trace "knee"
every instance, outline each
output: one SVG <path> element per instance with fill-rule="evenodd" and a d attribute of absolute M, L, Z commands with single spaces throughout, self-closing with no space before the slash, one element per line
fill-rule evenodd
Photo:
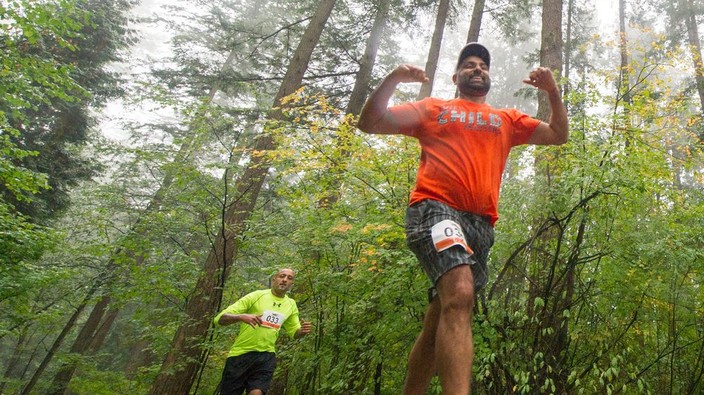
<path fill-rule="evenodd" d="M 444 313 L 449 311 L 456 312 L 460 312 L 471 311 L 474 305 L 474 301 L 473 294 L 466 294 L 462 295 L 455 295 L 451 297 L 443 304 L 442 309 Z"/>
<path fill-rule="evenodd" d="M 472 311 L 474 304 L 474 287 L 470 284 L 458 284 L 455 286 L 448 290 L 441 297 L 441 304 L 443 312 L 448 311 Z"/>
<path fill-rule="evenodd" d="M 447 311 L 471 311 L 474 305 L 474 299 L 475 297 L 473 275 L 468 265 L 462 265 L 453 269 L 440 278 L 436 286 L 440 300 L 441 308 L 443 314 Z"/>

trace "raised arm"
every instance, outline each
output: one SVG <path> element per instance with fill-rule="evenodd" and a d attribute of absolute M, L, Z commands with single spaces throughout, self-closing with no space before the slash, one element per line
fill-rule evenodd
<path fill-rule="evenodd" d="M 388 110 L 388 106 L 390 99 L 399 83 L 416 82 L 426 82 L 428 78 L 423 70 L 414 66 L 405 64 L 399 66 L 386 76 L 381 83 L 370 95 L 361 111 L 357 127 L 366 133 L 385 134 L 391 134 L 398 133 L 401 129 L 413 126 L 420 120 L 416 119 L 407 119 L 397 120 Z"/>
<path fill-rule="evenodd" d="M 538 126 L 528 142 L 529 144 L 544 145 L 559 145 L 568 142 L 569 133 L 567 112 L 562 100 L 559 90 L 550 69 L 543 67 L 539 67 L 529 73 L 529 78 L 522 81 L 547 93 L 551 112 L 549 123 L 541 122 Z"/>

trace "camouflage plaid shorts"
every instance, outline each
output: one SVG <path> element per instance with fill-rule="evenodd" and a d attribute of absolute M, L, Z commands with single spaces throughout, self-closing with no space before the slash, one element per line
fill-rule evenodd
<path fill-rule="evenodd" d="M 435 295 L 434 286 L 442 275 L 458 265 L 469 264 L 473 273 L 475 293 L 481 290 L 486 284 L 488 280 L 487 262 L 490 249 L 494 242 L 494 229 L 490 222 L 489 218 L 466 212 L 456 210 L 440 202 L 432 200 L 424 200 L 407 208 L 405 226 L 407 245 L 415 254 L 433 285 L 429 292 L 429 299 Z M 454 244 L 448 247 L 442 245 L 444 240 L 433 239 L 434 231 L 437 225 L 452 230 L 448 233 L 453 234 L 451 240 L 465 241 L 471 251 L 467 251 L 461 244 Z"/>

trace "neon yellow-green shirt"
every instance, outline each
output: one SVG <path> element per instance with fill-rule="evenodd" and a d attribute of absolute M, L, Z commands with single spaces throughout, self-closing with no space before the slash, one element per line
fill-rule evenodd
<path fill-rule="evenodd" d="M 262 316 L 263 324 L 254 328 L 246 323 L 239 323 L 239 333 L 227 357 L 237 356 L 251 351 L 270 352 L 275 352 L 275 344 L 281 328 L 292 338 L 300 327 L 299 312 L 295 301 L 287 296 L 280 298 L 274 295 L 269 288 L 247 294 L 215 316 L 214 321 L 216 325 L 223 314 L 253 314 Z"/>

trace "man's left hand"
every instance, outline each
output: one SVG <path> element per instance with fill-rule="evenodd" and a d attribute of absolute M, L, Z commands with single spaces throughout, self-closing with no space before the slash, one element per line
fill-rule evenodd
<path fill-rule="evenodd" d="M 552 72 L 549 68 L 543 67 L 538 67 L 530 72 L 528 78 L 523 80 L 524 83 L 531 85 L 541 90 L 549 92 L 555 89 L 557 89 L 557 85 L 554 79 Z"/>
<path fill-rule="evenodd" d="M 297 333 L 297 337 L 301 337 L 306 335 L 310 333 L 312 331 L 312 327 L 313 327 L 312 323 L 304 320 L 301 320 L 301 327 L 298 331 Z"/>

